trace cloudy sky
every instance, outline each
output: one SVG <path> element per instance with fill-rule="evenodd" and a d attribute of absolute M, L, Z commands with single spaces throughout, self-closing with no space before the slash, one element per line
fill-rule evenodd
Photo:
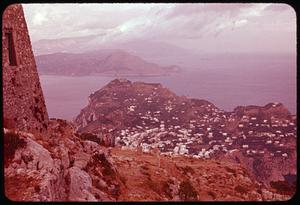
<path fill-rule="evenodd" d="M 23 4 L 23 6 L 32 41 L 37 41 L 41 39 L 52 39 L 68 37 L 75 37 L 93 35 L 98 35 L 100 40 L 104 43 L 111 42 L 124 42 L 136 39 L 142 39 L 160 41 L 195 50 L 204 50 L 208 52 L 212 52 L 263 53 L 296 53 L 296 14 L 292 7 L 285 4 L 227 4 L 223 3 L 213 4 L 142 4 Z"/>

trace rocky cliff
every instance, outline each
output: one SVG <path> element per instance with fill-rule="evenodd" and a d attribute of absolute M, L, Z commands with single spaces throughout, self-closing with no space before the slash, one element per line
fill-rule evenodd
<path fill-rule="evenodd" d="M 111 201 L 116 200 L 116 197 L 124 186 L 120 180 L 119 175 L 105 149 L 101 148 L 97 143 L 86 140 L 82 140 L 75 135 L 72 126 L 64 120 L 50 120 L 51 136 L 46 140 L 40 136 L 29 133 L 21 132 L 17 132 L 5 129 L 5 193 L 8 198 L 14 201 L 101 201 L 106 200 Z M 105 187 L 99 188 L 105 183 Z"/>
<path fill-rule="evenodd" d="M 29 133 L 4 129 L 5 155 L 5 194 L 10 200 L 17 201 L 196 201 L 208 201 L 212 200 L 223 201 L 239 201 L 284 200 L 290 197 L 285 193 L 279 193 L 275 190 L 269 189 L 251 178 L 246 169 L 239 165 L 223 161 L 208 159 L 198 159 L 182 156 L 173 157 L 161 155 L 156 152 L 144 153 L 138 150 L 115 148 L 106 148 L 93 141 L 86 139 L 81 135 L 75 133 L 72 125 L 64 120 L 50 120 L 51 137 L 46 139 L 40 136 Z"/>

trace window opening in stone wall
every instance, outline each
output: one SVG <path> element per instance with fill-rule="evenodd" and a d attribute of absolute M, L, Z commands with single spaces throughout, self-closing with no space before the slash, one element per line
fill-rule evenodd
<path fill-rule="evenodd" d="M 17 65 L 16 56 L 14 45 L 12 32 L 6 32 L 5 35 L 6 40 L 7 38 L 8 51 L 9 63 L 11 66 L 15 66 Z"/>

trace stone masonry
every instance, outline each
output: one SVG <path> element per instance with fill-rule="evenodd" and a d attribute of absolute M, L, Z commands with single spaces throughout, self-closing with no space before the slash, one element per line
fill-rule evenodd
<path fill-rule="evenodd" d="M 49 120 L 41 87 L 34 57 L 22 6 L 19 4 L 14 4 L 7 7 L 3 14 L 2 23 L 2 71 L 3 93 L 3 114 L 4 126 L 12 127 L 18 130 L 31 132 L 34 133 L 46 133 Z"/>

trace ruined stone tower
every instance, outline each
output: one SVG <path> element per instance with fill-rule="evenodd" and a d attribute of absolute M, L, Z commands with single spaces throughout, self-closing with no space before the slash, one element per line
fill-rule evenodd
<path fill-rule="evenodd" d="M 13 4 L 6 8 L 3 14 L 2 23 L 2 71 L 3 93 L 3 114 L 4 126 L 9 126 L 19 130 L 37 133 L 45 133 L 47 130 L 49 120 L 41 87 L 34 57 L 26 23 L 22 6 L 19 4 Z"/>

